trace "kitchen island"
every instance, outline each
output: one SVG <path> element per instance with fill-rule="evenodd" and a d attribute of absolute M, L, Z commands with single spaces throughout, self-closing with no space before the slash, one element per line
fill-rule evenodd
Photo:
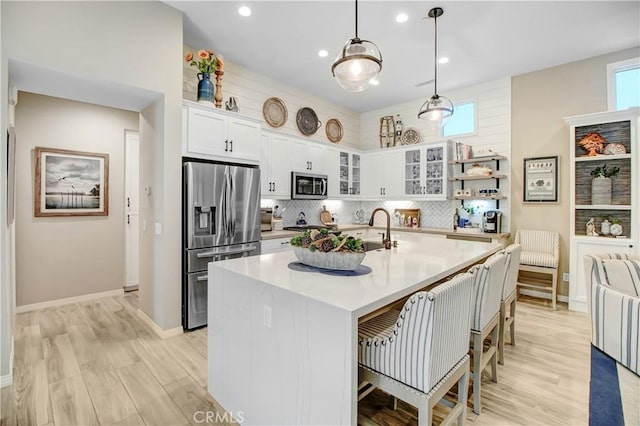
<path fill-rule="evenodd" d="M 399 241 L 397 248 L 368 252 L 362 264 L 372 269 L 368 275 L 343 276 L 314 272 L 301 272 L 289 269 L 288 265 L 297 260 L 291 251 L 210 263 L 208 296 L 208 391 L 231 414 L 243 418 L 245 424 L 302 425 L 306 424 L 347 425 L 357 424 L 357 331 L 360 318 L 472 265 L 500 249 L 500 244 L 452 240 L 425 235 L 397 233 L 391 237 Z M 369 231 L 367 239 L 379 238 L 375 231 Z"/>

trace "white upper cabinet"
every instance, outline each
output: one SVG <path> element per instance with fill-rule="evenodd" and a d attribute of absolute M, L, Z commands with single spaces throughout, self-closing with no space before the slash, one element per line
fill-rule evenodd
<path fill-rule="evenodd" d="M 403 193 L 404 197 L 409 196 L 413 199 L 446 200 L 450 195 L 448 176 L 448 163 L 450 151 L 448 143 L 438 143 L 425 146 L 405 149 L 403 153 L 404 172 Z"/>
<path fill-rule="evenodd" d="M 364 155 L 364 196 L 367 198 L 377 199 L 386 198 L 397 198 L 402 196 L 402 177 L 399 171 L 402 170 L 403 151 L 397 150 L 385 150 Z"/>
<path fill-rule="evenodd" d="M 260 138 L 261 126 L 259 121 L 245 117 L 240 117 L 233 113 L 223 112 L 214 108 L 204 106 L 191 102 L 185 101 L 183 116 L 187 120 L 182 125 L 187 131 L 183 130 L 183 156 L 187 157 L 226 161 L 232 161 L 252 163 L 257 163 L 260 158 Z"/>
<path fill-rule="evenodd" d="M 324 159 L 325 167 L 325 172 L 328 176 L 329 185 L 328 190 L 328 196 L 334 198 L 341 198 L 345 199 L 354 198 L 360 198 L 362 194 L 362 180 L 361 176 L 362 170 L 362 154 L 356 153 L 352 151 L 338 149 L 333 147 L 326 147 Z"/>
<path fill-rule="evenodd" d="M 292 145 L 293 147 L 293 157 L 292 170 L 297 172 L 320 173 L 324 173 L 324 150 L 321 145 L 301 140 L 294 140 Z"/>
<path fill-rule="evenodd" d="M 262 132 L 261 139 L 261 193 L 264 198 L 290 199 L 291 165 L 292 157 L 290 152 L 292 143 L 290 139 L 281 135 L 269 132 Z"/>

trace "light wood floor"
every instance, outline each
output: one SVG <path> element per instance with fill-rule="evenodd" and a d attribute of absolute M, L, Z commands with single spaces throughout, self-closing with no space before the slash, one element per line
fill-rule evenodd
<path fill-rule="evenodd" d="M 134 292 L 121 296 L 21 314 L 16 317 L 14 375 L 14 385 L 1 389 L 1 425 L 166 425 L 199 424 L 195 412 L 217 412 L 221 421 L 224 410 L 206 393 L 206 330 L 202 329 L 166 340 L 159 339 L 136 315 L 137 297 Z M 499 383 L 493 383 L 487 378 L 483 380 L 483 413 L 478 417 L 468 410 L 468 420 L 476 425 L 537 424 L 584 425 L 588 423 L 589 345 L 589 323 L 587 315 L 567 311 L 562 303 L 555 312 L 534 299 L 520 299 L 516 315 L 516 347 L 506 346 L 505 366 L 499 366 Z M 402 402 L 398 411 L 388 409 L 388 396 L 376 390 L 361 402 L 360 412 L 380 424 L 395 425 L 417 425 L 416 411 Z"/>

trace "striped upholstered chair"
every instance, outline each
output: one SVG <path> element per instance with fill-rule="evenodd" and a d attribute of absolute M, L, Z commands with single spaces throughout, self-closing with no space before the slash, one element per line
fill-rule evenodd
<path fill-rule="evenodd" d="M 377 387 L 418 408 L 418 425 L 431 425 L 433 407 L 440 402 L 452 408 L 445 421 L 451 422 L 457 419 L 459 425 L 463 424 L 466 416 L 469 368 L 468 342 L 473 282 L 472 275 L 461 274 L 429 291 L 421 291 L 412 295 L 400 311 L 390 311 L 359 325 L 359 379 L 360 383 L 359 400 Z M 443 399 L 447 392 L 458 383 L 458 400 L 454 406 Z"/>
<path fill-rule="evenodd" d="M 556 310 L 557 287 L 559 256 L 559 236 L 558 232 L 534 230 L 517 230 L 514 243 L 522 245 L 520 265 L 519 271 L 524 271 L 551 275 L 551 284 L 550 288 L 534 283 L 529 283 L 519 280 L 517 284 L 519 289 L 521 287 L 532 288 L 538 290 L 550 290 L 552 297 L 552 308 Z"/>
<path fill-rule="evenodd" d="M 504 346 L 506 341 L 504 337 L 507 329 L 510 331 L 510 344 L 515 346 L 515 325 L 516 295 L 516 286 L 520 264 L 521 246 L 518 244 L 512 244 L 505 249 L 505 253 L 507 257 L 506 264 L 506 270 L 503 283 L 502 298 L 500 305 L 500 317 L 499 322 L 500 326 L 498 348 L 498 362 L 504 365 Z"/>
<path fill-rule="evenodd" d="M 507 257 L 504 252 L 499 252 L 488 259 L 484 264 L 475 266 L 468 271 L 474 276 L 474 293 L 472 303 L 471 334 L 471 351 L 473 358 L 473 412 L 480 415 L 481 407 L 481 383 L 483 370 L 491 363 L 492 382 L 497 382 L 497 349 L 499 338 L 499 315 Z M 491 336 L 490 344 L 485 351 L 483 343 L 490 334 Z"/>
<path fill-rule="evenodd" d="M 640 376 L 640 260 L 624 254 L 610 254 L 601 256 L 585 256 L 585 276 L 588 282 L 589 308 L 592 327 L 592 344 L 635 373 Z"/>

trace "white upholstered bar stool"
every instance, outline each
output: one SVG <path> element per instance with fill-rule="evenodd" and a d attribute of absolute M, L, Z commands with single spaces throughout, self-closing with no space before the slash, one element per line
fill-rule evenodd
<path fill-rule="evenodd" d="M 526 282 L 519 278 L 517 283 L 518 289 L 522 287 L 535 289 L 538 290 L 551 291 L 552 299 L 552 307 L 556 311 L 557 286 L 559 255 L 559 236 L 558 232 L 537 230 L 517 230 L 514 243 L 522 245 L 521 257 L 519 271 L 524 271 L 551 275 L 551 286 L 544 286 L 537 283 Z"/>
<path fill-rule="evenodd" d="M 359 325 L 359 401 L 376 387 L 418 408 L 418 425 L 432 425 L 433 407 L 440 402 L 451 409 L 442 424 L 449 424 L 457 419 L 458 425 L 464 425 L 468 392 L 469 362 L 468 350 L 470 314 L 473 286 L 473 277 L 466 272 L 428 291 L 417 292 L 408 299 L 400 311 L 389 311 Z M 444 398 L 448 391 L 458 384 L 458 398 L 454 403 Z M 367 423 L 366 419 L 359 419 L 359 423 Z"/>
<path fill-rule="evenodd" d="M 499 321 L 500 327 L 500 333 L 498 345 L 498 362 L 504 365 L 504 346 L 506 342 L 505 335 L 506 330 L 509 329 L 510 333 L 510 344 L 515 346 L 515 313 L 517 300 L 516 295 L 516 286 L 520 262 L 521 246 L 518 244 L 512 244 L 503 251 L 507 257 L 506 262 L 506 270 L 503 283 L 502 298 L 500 305 L 500 317 Z"/>
<path fill-rule="evenodd" d="M 493 382 L 497 382 L 497 349 L 499 338 L 499 315 L 506 264 L 506 256 L 503 252 L 499 252 L 489 258 L 484 264 L 474 266 L 469 272 L 474 276 L 474 294 L 472 302 L 471 333 L 471 351 L 473 359 L 473 412 L 480 415 L 481 407 L 481 388 L 482 372 L 491 362 L 491 378 Z M 483 342 L 491 334 L 491 340 L 485 351 Z"/>

